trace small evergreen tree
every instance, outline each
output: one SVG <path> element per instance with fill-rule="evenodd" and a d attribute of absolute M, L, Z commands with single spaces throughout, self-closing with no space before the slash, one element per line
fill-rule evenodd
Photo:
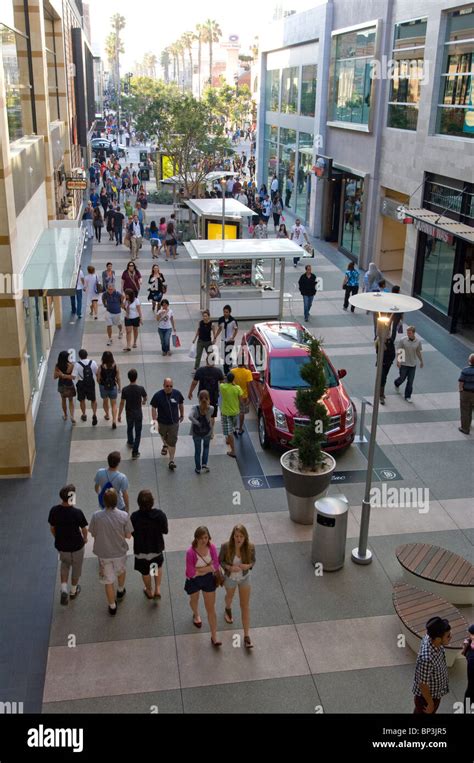
<path fill-rule="evenodd" d="M 325 433 L 329 425 L 329 419 L 326 407 L 321 400 L 326 390 L 325 358 L 321 348 L 321 341 L 314 338 L 309 341 L 309 360 L 300 369 L 301 378 L 310 386 L 297 390 L 296 399 L 296 407 L 300 416 L 309 418 L 309 425 L 297 427 L 291 444 L 297 449 L 301 471 L 315 471 L 318 465 L 325 461 L 321 446 L 326 439 Z"/>

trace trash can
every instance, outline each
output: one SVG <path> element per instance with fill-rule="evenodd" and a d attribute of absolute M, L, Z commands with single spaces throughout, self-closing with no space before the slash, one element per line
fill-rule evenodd
<path fill-rule="evenodd" d="M 320 563 L 324 571 L 334 571 L 339 569 L 344 565 L 347 530 L 348 509 L 349 505 L 347 499 L 342 497 L 325 497 L 315 501 L 315 513 L 313 527 L 311 560 L 313 564 Z"/>

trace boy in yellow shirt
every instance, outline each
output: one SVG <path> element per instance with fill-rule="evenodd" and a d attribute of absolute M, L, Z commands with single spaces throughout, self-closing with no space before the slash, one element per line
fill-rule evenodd
<path fill-rule="evenodd" d="M 252 373 L 245 364 L 245 359 L 242 352 L 238 367 L 232 369 L 231 372 L 234 376 L 234 381 L 242 390 L 243 394 L 240 400 L 239 423 L 239 430 L 236 430 L 235 434 L 239 435 L 243 434 L 243 427 L 245 416 L 245 414 L 249 413 L 249 400 L 248 383 L 253 381 L 253 377 Z"/>

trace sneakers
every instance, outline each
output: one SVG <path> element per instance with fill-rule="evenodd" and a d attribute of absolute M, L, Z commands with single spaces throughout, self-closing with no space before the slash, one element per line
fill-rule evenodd
<path fill-rule="evenodd" d="M 122 339 L 123 335 L 123 331 L 120 331 L 118 337 L 119 340 Z"/>
<path fill-rule="evenodd" d="M 177 467 L 174 461 L 170 461 L 168 465 L 168 468 L 172 471 L 174 471 Z"/>
<path fill-rule="evenodd" d="M 117 598 L 118 602 L 122 601 L 126 594 L 126 589 L 125 587 L 123 591 L 117 591 Z"/>
<path fill-rule="evenodd" d="M 92 418 L 92 426 L 96 426 L 98 423 L 97 416 L 94 414 Z"/>
<path fill-rule="evenodd" d="M 400 394 L 399 384 L 398 386 L 396 383 L 395 381 L 394 384 L 396 392 Z"/>
<path fill-rule="evenodd" d="M 76 586 L 76 591 L 73 595 L 73 593 L 70 593 L 70 599 L 75 599 L 80 594 L 81 590 L 81 586 L 79 585 Z"/>
<path fill-rule="evenodd" d="M 385 396 L 380 396 L 380 403 L 381 405 L 385 405 Z"/>
<path fill-rule="evenodd" d="M 410 398 L 412 397 L 405 397 L 405 402 L 409 403 L 413 403 L 412 399 Z"/>
<path fill-rule="evenodd" d="M 67 605 L 69 600 L 69 596 L 67 592 L 61 592 L 60 600 L 60 604 L 63 605 Z"/>
<path fill-rule="evenodd" d="M 462 427 L 458 427 L 458 431 L 459 431 L 465 435 L 469 435 L 470 433 L 469 431 L 465 431 Z"/>
<path fill-rule="evenodd" d="M 110 615 L 115 616 L 117 612 L 117 602 L 116 605 L 113 609 L 109 604 L 108 610 Z"/>
<path fill-rule="evenodd" d="M 82 416 L 81 414 L 81 421 L 85 422 L 86 420 L 87 422 L 87 415 L 83 414 Z"/>
<path fill-rule="evenodd" d="M 199 475 L 201 474 L 201 469 L 195 468 L 195 473 Z"/>
<path fill-rule="evenodd" d="M 206 465 L 202 465 L 201 470 L 201 472 L 209 473 L 210 471 L 209 467 Z"/>
<path fill-rule="evenodd" d="M 132 452 L 132 459 L 136 459 L 140 457 L 140 452 Z"/>
<path fill-rule="evenodd" d="M 112 340 L 111 339 L 106 342 L 107 346 L 111 346 L 112 344 Z"/>

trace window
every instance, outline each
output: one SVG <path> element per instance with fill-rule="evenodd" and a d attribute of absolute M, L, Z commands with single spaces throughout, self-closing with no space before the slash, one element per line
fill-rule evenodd
<path fill-rule="evenodd" d="M 302 220 L 307 220 L 309 215 L 309 210 L 311 191 L 311 187 L 313 147 L 314 139 L 312 134 L 300 132 L 298 146 L 298 161 L 296 191 L 296 213 L 300 216 Z"/>
<path fill-rule="evenodd" d="M 280 69 L 272 70 L 266 72 L 266 88 L 265 105 L 266 111 L 279 111 L 280 79 Z"/>
<path fill-rule="evenodd" d="M 296 149 L 296 131 L 292 129 L 280 128 L 280 135 L 279 160 L 279 168 L 278 176 L 280 193 L 285 189 L 292 186 L 286 181 L 291 180 L 294 184 L 295 171 Z"/>
<path fill-rule="evenodd" d="M 420 292 L 420 297 L 428 302 L 447 316 L 452 288 L 452 282 L 455 258 L 455 244 L 449 244 L 422 233 L 420 237 L 420 247 L 423 258 L 422 286 Z"/>
<path fill-rule="evenodd" d="M 330 86 L 331 99 L 329 112 L 331 120 L 348 123 L 355 123 L 365 125 L 369 123 L 371 93 L 371 63 L 375 55 L 376 26 L 361 30 L 357 30 L 334 36 L 332 40 Z"/>
<path fill-rule="evenodd" d="M 266 124 L 264 130 L 264 134 L 265 138 L 264 143 L 264 179 L 266 176 L 266 184 L 268 190 L 271 179 L 277 170 L 278 158 L 278 127 Z"/>
<path fill-rule="evenodd" d="M 394 44 L 392 59 L 392 75 L 390 89 L 387 126 L 394 128 L 412 130 L 417 130 L 418 108 L 422 83 L 424 76 L 424 50 L 427 19 L 423 18 L 395 25 Z"/>
<path fill-rule="evenodd" d="M 315 113 L 316 90 L 317 70 L 317 65 L 308 65 L 302 67 L 301 90 L 301 106 L 300 111 L 301 115 L 314 117 Z"/>
<path fill-rule="evenodd" d="M 298 93 L 299 71 L 299 67 L 291 67 L 282 70 L 282 84 L 281 107 L 281 111 L 284 113 L 296 113 L 298 108 Z"/>
<path fill-rule="evenodd" d="M 361 222 L 364 200 L 363 196 L 364 188 L 364 180 L 355 176 L 346 175 L 344 184 L 343 211 L 341 242 L 341 247 L 346 251 L 352 254 L 358 260 L 361 249 Z"/>
<path fill-rule="evenodd" d="M 7 118 L 9 137 L 10 143 L 34 132 L 31 96 L 31 86 L 29 76 L 28 49 L 27 38 L 0 23 L 0 62 L 3 68 L 6 98 Z"/>
<path fill-rule="evenodd" d="M 441 77 L 440 96 L 438 107 L 437 132 L 442 134 L 466 138 L 474 138 L 474 99 L 473 86 L 474 64 L 474 6 L 465 9 L 452 12 L 448 15 L 443 63 L 443 73 Z"/>

